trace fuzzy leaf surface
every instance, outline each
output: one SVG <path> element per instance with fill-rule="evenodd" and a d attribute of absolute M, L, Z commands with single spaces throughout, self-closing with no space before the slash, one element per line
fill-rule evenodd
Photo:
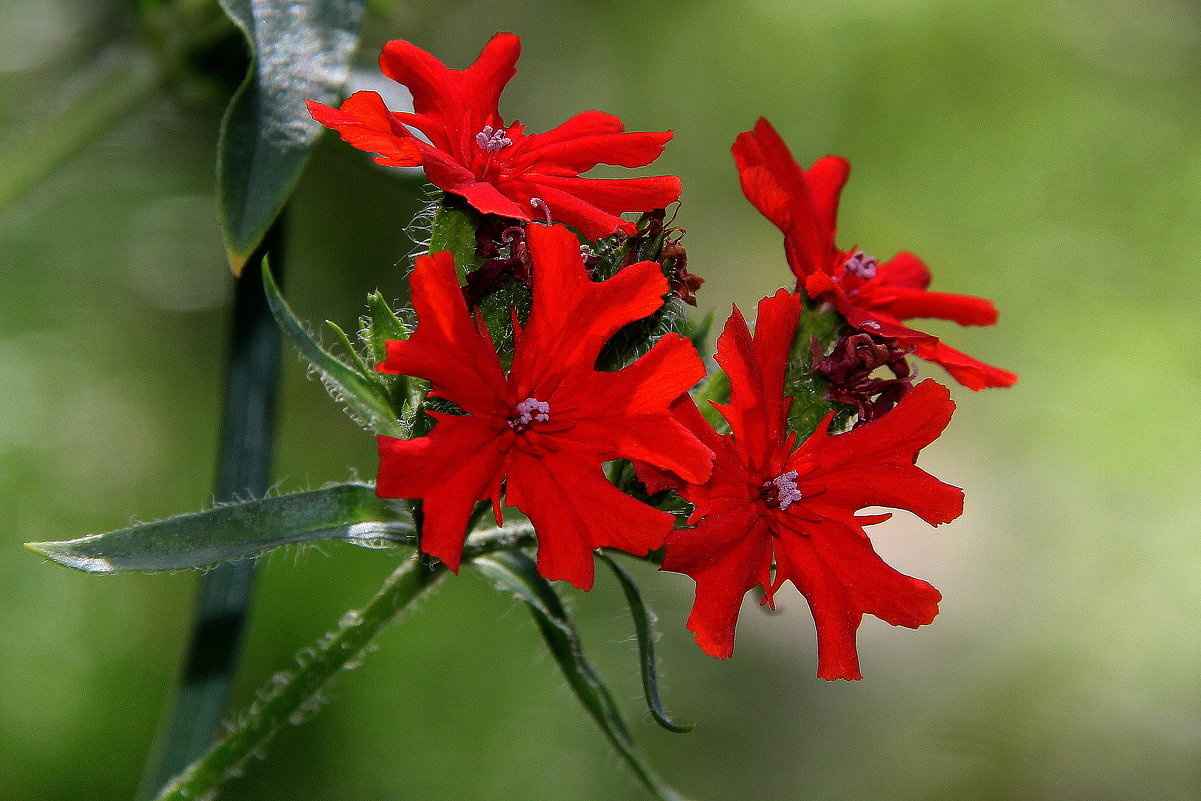
<path fill-rule="evenodd" d="M 205 510 L 66 541 L 26 543 L 28 549 L 65 566 L 92 573 L 151 572 L 198 568 L 247 557 L 287 544 L 337 539 L 368 547 L 415 544 L 416 532 L 411 516 L 403 502 L 379 498 L 370 484 L 349 483 L 281 496 L 227 504 Z"/>
<path fill-rule="evenodd" d="M 382 380 L 373 373 L 362 373 L 349 366 L 323 348 L 306 329 L 283 298 L 269 270 L 264 266 L 264 287 L 271 310 L 282 331 L 317 372 L 332 395 L 345 404 L 347 414 L 358 423 L 375 433 L 401 438 L 407 436 L 407 431 L 398 418 Z"/>

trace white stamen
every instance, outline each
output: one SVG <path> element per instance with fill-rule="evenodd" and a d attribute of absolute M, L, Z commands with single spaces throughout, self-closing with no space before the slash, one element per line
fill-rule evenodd
<path fill-rule="evenodd" d="M 517 404 L 508 420 L 508 426 L 513 430 L 519 432 L 524 431 L 533 422 L 549 422 L 549 403 L 530 397 Z"/>
<path fill-rule="evenodd" d="M 869 280 L 875 277 L 877 270 L 878 262 L 875 258 L 868 256 L 861 250 L 855 250 L 847 260 L 844 267 L 845 272 L 849 273 L 864 280 Z"/>
<path fill-rule="evenodd" d="M 530 198 L 530 206 L 536 210 L 542 211 L 545 216 L 545 221 L 547 225 L 552 225 L 552 215 L 548 204 L 540 197 L 535 196 Z"/>
<path fill-rule="evenodd" d="M 483 150 L 489 153 L 493 153 L 511 145 L 513 141 L 507 137 L 507 132 L 502 128 L 495 128 L 490 125 L 486 125 L 476 136 L 477 145 Z"/>
<path fill-rule="evenodd" d="M 799 471 L 791 470 L 777 477 L 770 482 L 777 489 L 777 498 L 780 510 L 784 512 L 792 503 L 802 499 L 802 494 L 799 490 L 796 481 Z"/>

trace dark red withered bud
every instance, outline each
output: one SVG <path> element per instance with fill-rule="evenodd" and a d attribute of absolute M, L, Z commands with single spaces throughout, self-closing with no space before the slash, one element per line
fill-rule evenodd
<path fill-rule="evenodd" d="M 477 305 L 483 297 L 500 288 L 510 278 L 532 287 L 532 269 L 524 227 L 498 217 L 488 217 L 481 222 L 476 232 L 476 255 L 485 260 L 481 266 L 467 275 L 463 293 L 469 307 Z"/>
<path fill-rule="evenodd" d="M 685 233 L 684 229 L 670 225 L 666 218 L 666 209 L 657 209 L 643 214 L 636 233 L 627 239 L 627 250 L 623 267 L 645 260 L 657 261 L 661 264 L 668 279 L 670 291 L 686 303 L 695 307 L 697 303 L 695 292 L 704 283 L 704 279 L 687 271 L 687 253 L 681 241 Z"/>
<path fill-rule="evenodd" d="M 875 420 L 893 408 L 911 389 L 914 375 L 906 357 L 913 352 L 913 348 L 899 345 L 896 340 L 865 332 L 853 330 L 838 340 L 828 356 L 824 354 L 816 337 L 810 341 L 814 371 L 831 383 L 827 396 L 830 400 L 856 407 L 858 415 L 855 427 Z M 880 368 L 888 368 L 893 377 L 873 377 L 873 373 Z"/>

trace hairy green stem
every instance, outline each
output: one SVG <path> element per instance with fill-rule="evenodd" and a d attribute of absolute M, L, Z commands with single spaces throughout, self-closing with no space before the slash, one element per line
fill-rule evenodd
<path fill-rule="evenodd" d="M 299 722 L 319 701 L 322 691 L 339 671 L 354 663 L 380 629 L 434 585 L 449 571 L 441 563 L 414 557 L 407 560 L 389 577 L 381 589 L 360 612 L 346 614 L 336 632 L 332 632 L 297 660 L 299 667 L 294 672 L 277 674 L 269 688 L 206 754 L 168 784 L 157 797 L 158 801 L 181 801 L 208 798 L 258 748 L 264 744 L 288 721 Z"/>
<path fill-rule="evenodd" d="M 326 635 L 313 647 L 304 651 L 295 671 L 277 674 L 255 703 L 239 717 L 227 733 L 199 759 L 168 783 L 155 801 L 180 801 L 211 798 L 221 783 L 231 776 L 250 755 L 260 748 L 286 723 L 299 722 L 318 704 L 322 693 L 339 671 L 355 664 L 380 630 L 433 587 L 449 571 L 441 562 L 417 555 L 403 562 L 362 610 L 344 615 L 337 631 Z M 533 543 L 533 528 L 527 523 L 519 523 L 471 535 L 464 549 L 464 561 L 500 550 L 525 546 Z"/>
<path fill-rule="evenodd" d="M 218 502 L 264 495 L 269 485 L 271 453 L 273 447 L 275 400 L 280 358 L 280 338 L 263 293 L 261 274 L 263 260 L 269 252 L 276 270 L 283 270 L 282 221 L 275 222 L 263 246 L 238 279 L 234 301 L 225 410 L 215 494 Z M 247 560 L 219 565 L 202 576 L 188 651 L 174 701 L 156 753 L 144 776 L 139 798 L 150 798 L 172 776 L 207 750 L 224 715 L 238 665 L 253 584 L 255 561 Z"/>

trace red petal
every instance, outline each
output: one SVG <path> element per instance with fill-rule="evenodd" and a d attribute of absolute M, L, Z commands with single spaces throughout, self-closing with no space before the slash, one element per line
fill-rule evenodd
<path fill-rule="evenodd" d="M 963 325 L 991 325 L 997 322 L 997 311 L 992 302 L 977 297 L 904 288 L 881 287 L 877 290 L 870 284 L 863 289 L 870 287 L 874 290 L 866 298 L 865 308 L 879 311 L 901 320 L 912 318 L 933 318 L 950 320 Z"/>
<path fill-rule="evenodd" d="M 705 375 L 704 367 L 690 341 L 675 334 L 667 334 L 645 356 L 618 372 L 591 372 L 576 380 L 565 381 L 556 397 L 555 408 L 570 416 L 574 426 L 561 437 L 587 444 L 606 459 L 628 458 L 671 471 L 692 483 L 702 483 L 710 476 L 713 454 L 692 432 L 669 415 L 669 406 Z M 558 399 L 566 395 L 566 410 Z"/>
<path fill-rule="evenodd" d="M 732 149 L 739 171 L 744 194 L 763 214 L 785 233 L 785 250 L 790 265 L 799 280 L 817 271 L 831 271 L 837 254 L 835 246 L 836 219 L 839 195 L 849 173 L 849 162 L 838 156 L 828 156 L 816 162 L 807 175 L 796 162 L 786 144 L 767 120 L 761 118 L 753 130 L 739 135 Z"/>
<path fill-rule="evenodd" d="M 511 375 L 519 394 L 538 386 L 556 386 L 564 374 L 571 370 L 592 369 L 602 348 L 618 329 L 657 310 L 667 289 L 667 282 L 656 263 L 644 262 L 623 269 L 607 281 L 595 283 L 588 276 L 583 265 L 578 239 L 564 226 L 531 225 L 526 229 L 534 268 L 534 286 L 533 307 L 514 359 Z"/>
<path fill-rule="evenodd" d="M 710 514 L 694 528 L 675 531 L 669 536 L 662 569 L 684 573 L 696 580 L 696 595 L 687 626 L 695 635 L 697 643 L 706 654 L 725 659 L 733 653 L 736 622 L 744 595 L 750 588 L 768 581 L 772 554 L 771 537 L 766 525 L 749 506 L 740 506 L 721 514 Z"/>
<path fill-rule="evenodd" d="M 606 480 L 598 462 L 591 462 L 566 452 L 539 458 L 515 450 L 511 459 L 506 500 L 528 515 L 536 530 L 538 539 L 538 570 L 548 579 L 563 579 L 584 590 L 591 589 L 594 576 L 592 552 L 596 547 L 614 547 L 641 556 L 662 545 L 674 523 L 673 516 L 639 502 L 619 491 Z"/>
<path fill-rule="evenodd" d="M 345 101 L 340 109 L 335 109 L 310 100 L 305 101 L 312 117 L 326 127 L 336 130 L 344 141 L 361 150 L 379 154 L 375 161 L 387 165 L 405 167 L 420 166 L 421 154 L 410 132 L 393 117 L 380 96 L 374 92 L 363 91 L 354 93 Z"/>
<path fill-rule="evenodd" d="M 674 176 L 659 176 L 625 179 L 604 179 L 530 174 L 501 184 L 501 191 L 511 197 L 539 197 L 549 206 L 554 221 L 573 226 L 588 240 L 595 240 L 610 235 L 619 229 L 632 230 L 634 224 L 623 221 L 617 215 L 627 212 L 644 212 L 667 206 L 679 199 L 681 189 L 679 178 Z"/>
<path fill-rule="evenodd" d="M 598 111 L 587 111 L 574 116 L 566 122 L 545 133 L 532 135 L 522 141 L 520 153 L 512 158 L 509 165 L 511 169 L 525 173 L 546 173 L 554 175 L 577 175 L 601 163 L 629 167 L 640 167 L 650 163 L 661 155 L 665 145 L 672 137 L 672 132 L 625 132 L 620 118 Z"/>
<path fill-rule="evenodd" d="M 783 394 L 784 375 L 800 312 L 800 301 L 796 295 L 780 290 L 773 296 L 761 300 L 758 307 L 759 316 L 753 340 L 744 319 L 736 306 L 718 340 L 717 360 L 727 373 L 731 388 L 731 401 L 720 410 L 731 426 L 735 441 L 755 467 L 766 469 L 768 462 L 783 444 L 787 409 Z"/>
<path fill-rule="evenodd" d="M 916 356 L 937 363 L 962 385 L 976 391 L 991 387 L 1008 387 L 1014 385 L 1018 378 L 1016 374 L 987 364 L 957 350 L 939 341 L 933 341 L 916 343 Z"/>
<path fill-rule="evenodd" d="M 910 510 L 932 525 L 951 521 L 962 512 L 962 490 L 939 481 L 913 464 L 919 451 L 939 436 L 949 422 L 954 406 L 945 387 L 929 379 L 918 385 L 887 414 L 847 433 L 831 436 L 827 432 L 829 417 L 791 457 L 789 465 L 803 472 L 797 482 L 803 494 L 811 496 L 805 501 L 806 508 L 822 515 L 844 518 L 861 508 L 877 505 Z"/>
<path fill-rule="evenodd" d="M 875 280 L 884 284 L 921 290 L 927 289 L 931 281 L 931 275 L 929 269 L 920 259 L 910 252 L 904 251 L 898 253 L 891 259 L 878 265 Z"/>
<path fill-rule="evenodd" d="M 478 500 L 497 496 L 503 472 L 504 455 L 496 442 L 508 432 L 498 432 L 495 424 L 480 418 L 434 414 L 438 421 L 430 436 L 408 440 L 378 436 L 380 466 L 376 490 L 381 497 L 423 499 L 424 521 L 421 534 L 421 547 L 423 551 L 440 559 L 457 572 L 470 511 Z"/>
<path fill-rule="evenodd" d="M 844 584 L 819 555 L 811 541 L 803 537 L 794 536 L 781 539 L 781 547 L 776 552 L 778 576 L 782 575 L 793 581 L 807 600 L 815 622 L 818 644 L 818 677 L 828 680 L 842 679 L 857 680 L 862 678 L 856 647 L 856 634 L 862 615 L 853 602 Z"/>
<path fill-rule="evenodd" d="M 401 341 L 387 340 L 387 359 L 377 366 L 381 371 L 421 377 L 430 380 L 436 393 L 456 403 L 471 414 L 507 416 L 509 409 L 503 398 L 506 382 L 500 363 L 488 339 L 480 333 L 468 311 L 460 288 L 452 256 L 449 252 L 440 252 L 431 256 L 418 256 L 411 278 L 412 303 L 418 317 L 418 328 L 409 340 Z"/>
<path fill-rule="evenodd" d="M 436 146 L 463 161 L 470 151 L 475 136 L 486 125 L 499 125 L 498 103 L 501 91 L 516 73 L 515 65 L 520 53 L 520 42 L 514 34 L 498 33 L 490 40 L 472 66 L 463 71 L 451 69 L 429 53 L 405 41 L 393 41 L 386 44 L 380 58 L 380 66 L 384 74 L 409 88 L 413 96 L 414 108 L 421 120 L 417 124 Z"/>
<path fill-rule="evenodd" d="M 461 196 L 474 208 L 484 214 L 495 214 L 524 221 L 530 221 L 532 211 L 527 198 L 517 200 L 505 194 L 495 184 L 479 180 L 471 171 L 440 151 L 426 146 L 423 150 L 426 176 L 431 183 L 448 193 Z"/>
<path fill-rule="evenodd" d="M 927 582 L 903 574 L 886 564 L 873 549 L 869 539 L 858 525 L 828 519 L 806 527 L 807 539 L 846 590 L 854 608 L 861 612 L 871 614 L 892 625 L 914 628 L 931 623 L 937 615 L 941 593 Z M 792 544 L 799 538 L 788 538 Z"/>

